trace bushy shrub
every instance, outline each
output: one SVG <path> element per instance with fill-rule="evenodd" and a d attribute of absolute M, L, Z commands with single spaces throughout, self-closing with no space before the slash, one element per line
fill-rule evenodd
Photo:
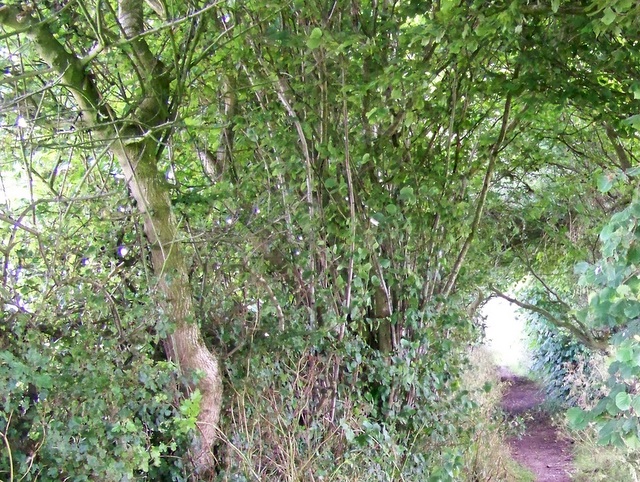
<path fill-rule="evenodd" d="M 0 460 L 1 480 L 46 481 L 71 480 L 94 480 L 115 481 L 137 479 L 160 480 L 186 480 L 183 459 L 197 411 L 190 413 L 177 404 L 175 369 L 170 363 L 154 361 L 143 345 L 135 359 L 107 342 L 94 339 L 81 328 L 72 336 L 51 343 L 33 332 L 7 350 L 0 352 L 0 431 L 4 439 L 4 455 Z M 92 343 L 91 358 L 87 359 L 87 343 Z M 16 336 L 17 324 L 13 323 L 11 335 Z"/>
<path fill-rule="evenodd" d="M 405 481 L 434 481 L 463 480 L 466 453 L 477 436 L 474 420 L 477 404 L 461 384 L 466 343 L 459 343 L 470 334 L 468 323 L 459 315 L 446 315 L 433 319 L 420 340 L 401 340 L 400 348 L 390 356 L 383 355 L 354 333 L 350 333 L 341 340 L 330 332 L 311 335 L 298 330 L 257 338 L 234 353 L 234 358 L 227 361 L 228 377 L 227 400 L 223 428 L 225 439 L 218 454 L 221 468 L 218 481 L 264 480 Z M 444 323 L 449 330 L 449 338 L 436 336 Z"/>
<path fill-rule="evenodd" d="M 566 330 L 559 328 L 541 314 L 523 309 L 522 314 L 525 318 L 529 344 L 531 364 L 530 368 L 534 375 L 542 381 L 548 400 L 561 406 L 567 407 L 576 405 L 580 399 L 592 399 L 595 395 L 585 386 L 586 392 L 578 393 L 573 389 L 579 377 L 589 380 L 593 368 L 591 362 L 594 353 L 582 343 L 569 334 Z M 561 319 L 567 315 L 565 306 L 557 301 L 552 300 L 550 294 L 541 287 L 535 284 L 530 284 L 521 291 L 520 297 L 532 305 L 542 308 Z"/>
<path fill-rule="evenodd" d="M 527 327 L 530 339 L 531 359 L 531 370 L 542 380 L 548 399 L 563 406 L 575 406 L 578 402 L 578 397 L 586 397 L 587 393 L 578 394 L 573 389 L 578 374 L 589 379 L 592 368 L 590 363 L 591 353 L 589 349 L 569 335 L 543 319 L 538 318 L 530 320 Z"/>

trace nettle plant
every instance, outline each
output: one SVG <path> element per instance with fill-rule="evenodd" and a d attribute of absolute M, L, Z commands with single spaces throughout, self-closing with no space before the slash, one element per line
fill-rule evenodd
<path fill-rule="evenodd" d="M 576 313 L 577 318 L 591 328 L 609 336 L 611 341 L 609 372 L 607 383 L 608 394 L 590 411 L 572 407 L 567 414 L 571 427 L 582 430 L 593 423 L 598 431 L 600 444 L 640 449 L 640 241 L 640 192 L 636 192 L 633 201 L 623 210 L 615 214 L 601 232 L 602 258 L 594 264 L 579 263 L 575 270 L 580 276 L 580 284 L 593 288 L 587 306 Z M 612 184 L 606 179 L 603 191 Z"/>

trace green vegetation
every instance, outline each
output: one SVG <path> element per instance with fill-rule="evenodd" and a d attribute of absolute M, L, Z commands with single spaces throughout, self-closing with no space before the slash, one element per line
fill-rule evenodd
<path fill-rule="evenodd" d="M 501 383 L 490 353 L 483 348 L 472 348 L 469 354 L 470 367 L 463 373 L 461 384 L 468 390 L 475 405 L 470 414 L 470 419 L 474 420 L 475 432 L 469 449 L 465 454 L 461 480 L 474 481 L 534 482 L 535 477 L 529 470 L 519 465 L 512 459 L 505 442 L 505 438 L 520 434 L 511 432 L 515 429 L 504 420 L 500 406 L 505 385 Z"/>
<path fill-rule="evenodd" d="M 590 482 L 609 481 L 614 480 L 622 482 L 634 482 L 638 480 L 638 461 L 637 456 L 622 452 L 618 449 L 610 446 L 606 447 L 596 445 L 596 438 L 581 434 L 577 442 L 577 446 L 575 452 L 575 471 L 572 478 L 577 482 Z"/>
<path fill-rule="evenodd" d="M 614 357 L 608 387 L 568 413 L 576 426 L 599 430 L 601 442 L 638 446 L 636 377 L 640 350 L 636 226 L 640 211 L 635 196 L 640 99 L 637 66 L 638 7 L 631 0 L 577 2 L 395 1 L 310 1 L 97 0 L 22 2 L 0 4 L 3 77 L 0 81 L 0 202 L 0 439 L 0 478 L 11 481 L 96 480 L 285 480 L 450 481 L 513 477 L 500 445 L 496 384 L 470 350 L 483 339 L 477 308 L 528 275 L 539 283 L 540 297 L 515 301 L 548 321 L 577 348 L 571 357 L 611 349 Z M 566 356 L 546 360 L 551 372 Z M 478 441 L 491 440 L 491 458 Z"/>

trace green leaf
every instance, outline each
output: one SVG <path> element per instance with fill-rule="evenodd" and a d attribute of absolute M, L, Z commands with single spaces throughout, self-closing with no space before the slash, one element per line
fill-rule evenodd
<path fill-rule="evenodd" d="M 399 199 L 402 201 L 411 202 L 415 201 L 415 197 L 414 193 L 413 188 L 409 186 L 404 186 L 400 191 L 399 195 Z"/>
<path fill-rule="evenodd" d="M 592 266 L 590 263 L 586 262 L 580 262 L 575 265 L 574 270 L 574 274 L 581 275 L 587 272 Z"/>
<path fill-rule="evenodd" d="M 616 289 L 616 293 L 621 297 L 627 297 L 631 295 L 631 288 L 627 285 L 622 284 L 624 285 L 619 285 Z"/>
<path fill-rule="evenodd" d="M 343 432 L 347 441 L 347 442 L 351 443 L 354 441 L 355 437 L 355 433 L 347 423 L 343 421 L 340 425 L 343 430 Z"/>
<path fill-rule="evenodd" d="M 327 178 L 324 183 L 326 188 L 329 189 L 330 189 L 334 188 L 338 186 L 338 181 L 333 177 L 329 178 Z"/>
<path fill-rule="evenodd" d="M 622 363 L 626 363 L 632 360 L 633 358 L 633 351 L 631 347 L 629 346 L 621 346 L 616 352 L 616 359 Z"/>
<path fill-rule="evenodd" d="M 617 420 L 611 420 L 605 424 L 599 431 L 599 439 L 597 443 L 600 445 L 608 445 L 611 441 L 611 437 L 618 429 L 618 425 Z"/>
<path fill-rule="evenodd" d="M 444 13 L 446 13 L 450 11 L 455 5 L 455 0 L 441 0 L 440 3 L 440 10 Z"/>
<path fill-rule="evenodd" d="M 630 116 L 623 121 L 625 124 L 630 125 L 633 129 L 638 130 L 640 130 L 640 114 Z"/>
<path fill-rule="evenodd" d="M 629 302 L 629 304 L 625 305 L 624 310 L 624 314 L 626 317 L 631 319 L 636 318 L 640 315 L 640 303 L 636 302 Z"/>
<path fill-rule="evenodd" d="M 608 402 L 606 408 L 608 414 L 612 416 L 616 416 L 619 414 L 619 410 L 616 405 L 614 400 L 608 399 Z"/>
<path fill-rule="evenodd" d="M 202 126 L 203 122 L 201 117 L 186 117 L 182 119 L 186 127 L 197 127 Z"/>
<path fill-rule="evenodd" d="M 598 176 L 597 181 L 597 186 L 598 190 L 602 193 L 606 193 L 612 188 L 613 184 L 614 176 L 609 173 L 603 173 Z"/>
<path fill-rule="evenodd" d="M 601 20 L 605 25 L 611 25 L 616 19 L 617 15 L 613 10 L 611 7 L 607 7 L 604 11 L 604 14 Z"/>
<path fill-rule="evenodd" d="M 374 213 L 371 217 L 375 222 L 379 223 L 379 224 L 384 222 L 386 218 L 385 217 L 383 213 Z"/>
<path fill-rule="evenodd" d="M 627 393 L 625 392 L 621 392 L 616 395 L 615 400 L 616 405 L 620 410 L 625 411 L 629 410 L 631 406 L 631 396 Z"/>
<path fill-rule="evenodd" d="M 624 443 L 629 449 L 633 450 L 637 450 L 640 446 L 640 440 L 637 435 L 636 433 L 632 432 L 631 433 L 624 435 L 623 438 Z"/>
<path fill-rule="evenodd" d="M 589 421 L 584 410 L 574 407 L 568 410 L 566 415 L 570 426 L 574 430 L 580 430 L 584 429 L 588 425 Z"/>
<path fill-rule="evenodd" d="M 316 27 L 312 30 L 310 35 L 308 39 L 307 40 L 307 47 L 313 50 L 317 48 L 321 45 L 323 33 L 321 29 Z"/>
<path fill-rule="evenodd" d="M 621 435 L 618 433 L 613 433 L 611 436 L 611 444 L 615 447 L 619 448 L 620 449 L 624 449 L 625 447 L 624 441 L 622 439 Z"/>

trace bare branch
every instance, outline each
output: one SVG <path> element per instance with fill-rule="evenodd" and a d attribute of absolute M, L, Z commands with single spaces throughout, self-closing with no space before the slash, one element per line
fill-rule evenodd
<path fill-rule="evenodd" d="M 608 339 L 596 339 L 590 334 L 584 325 L 574 318 L 575 323 L 581 325 L 580 328 L 569 322 L 560 319 L 547 310 L 532 304 L 520 301 L 501 292 L 495 288 L 491 288 L 494 294 L 516 305 L 521 308 L 540 314 L 557 327 L 566 329 L 580 341 L 587 346 L 598 351 L 607 352 L 609 347 Z"/>
<path fill-rule="evenodd" d="M 622 144 L 618 135 L 610 123 L 606 123 L 605 128 L 606 134 L 608 138 L 613 146 L 618 158 L 619 162 L 618 166 L 625 171 L 631 168 L 631 164 L 628 157 L 627 152 Z"/>
<path fill-rule="evenodd" d="M 0 213 L 0 221 L 3 221 L 17 228 L 19 228 L 39 238 L 40 234 L 38 231 L 23 224 L 19 221 L 15 220 L 10 217 Z"/>
<path fill-rule="evenodd" d="M 45 24 L 34 19 L 29 12 L 24 11 L 15 6 L 1 5 L 0 10 L 0 25 L 4 26 L 16 31 L 22 31 L 33 43 L 34 48 L 41 58 L 53 69 L 61 75 L 63 81 L 72 93 L 81 111 L 82 119 L 90 125 L 97 125 L 100 117 L 108 118 L 108 108 L 103 104 L 100 96 L 93 83 L 89 81 L 82 64 L 78 58 L 67 51 L 63 45 L 56 39 Z"/>
<path fill-rule="evenodd" d="M 495 170 L 496 161 L 502 145 L 509 129 L 514 129 L 517 124 L 516 122 L 509 122 L 513 94 L 509 93 L 506 99 L 502 119 L 501 129 L 499 134 L 489 153 L 489 161 L 485 175 L 482 188 L 478 200 L 470 232 L 465 241 L 461 249 L 444 288 L 443 293 L 445 297 L 449 296 L 452 291 L 465 258 L 478 229 L 482 216 L 492 178 Z"/>

